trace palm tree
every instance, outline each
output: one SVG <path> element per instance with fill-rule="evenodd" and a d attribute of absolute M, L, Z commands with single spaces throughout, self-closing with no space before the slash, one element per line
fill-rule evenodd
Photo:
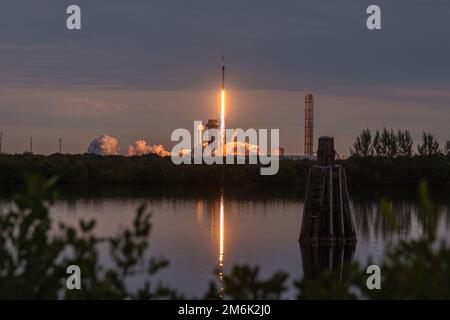
<path fill-rule="evenodd" d="M 422 144 L 418 145 L 418 147 L 417 147 L 419 155 L 425 156 L 426 155 L 436 155 L 441 153 L 441 151 L 439 147 L 439 144 L 436 139 L 434 135 L 428 132 L 423 132 L 422 140 Z"/>
<path fill-rule="evenodd" d="M 397 156 L 398 152 L 397 136 L 394 133 L 392 129 L 388 130 L 384 127 L 381 136 L 381 146 L 382 155 L 384 156 L 388 156 L 393 157 Z"/>
<path fill-rule="evenodd" d="M 379 156 L 383 155 L 383 152 L 381 142 L 381 137 L 379 131 L 380 130 L 377 130 L 373 139 L 372 146 L 373 153 L 378 156 Z"/>
<path fill-rule="evenodd" d="M 364 157 L 367 156 L 372 155 L 373 150 L 372 149 L 372 136 L 370 130 L 371 129 L 364 129 L 357 138 L 355 142 L 351 148 L 350 147 L 350 152 L 352 156 L 360 156 Z"/>
<path fill-rule="evenodd" d="M 398 155 L 402 156 L 406 156 L 410 157 L 412 154 L 412 149 L 413 141 L 410 134 L 408 130 L 403 131 L 398 129 L 397 133 L 398 153 Z"/>

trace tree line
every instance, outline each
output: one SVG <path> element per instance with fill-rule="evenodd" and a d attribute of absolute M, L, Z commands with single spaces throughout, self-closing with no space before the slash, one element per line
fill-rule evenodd
<path fill-rule="evenodd" d="M 411 157 L 416 154 L 420 156 L 446 155 L 450 155 L 450 141 L 446 142 L 443 148 L 441 148 L 436 138 L 432 133 L 424 131 L 422 135 L 422 141 L 417 146 L 417 153 L 414 153 L 413 146 L 414 143 L 410 133 L 408 130 L 397 130 L 396 132 L 392 129 L 383 128 L 383 131 L 376 130 L 375 134 L 372 134 L 371 130 L 366 128 L 358 135 L 350 150 L 350 156 L 355 157 L 382 156 L 383 157 Z"/>
<path fill-rule="evenodd" d="M 72 184 L 98 183 L 111 184 L 121 184 L 125 183 L 154 185 L 171 184 L 208 185 L 247 184 L 284 184 L 288 185 L 304 183 L 305 171 L 309 162 L 286 160 L 280 161 L 280 168 L 278 174 L 271 176 L 260 176 L 260 164 L 230 165 L 174 165 L 170 158 L 162 158 L 153 154 L 129 157 L 117 155 L 111 156 L 104 156 L 89 154 L 55 154 L 47 156 L 27 153 L 14 155 L 6 154 L 0 155 L 0 183 L 24 183 L 28 174 L 36 174 L 48 178 L 55 176 L 59 177 L 59 183 Z"/>

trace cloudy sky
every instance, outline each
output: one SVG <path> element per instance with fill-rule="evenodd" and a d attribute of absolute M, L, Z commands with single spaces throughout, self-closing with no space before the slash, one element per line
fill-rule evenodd
<path fill-rule="evenodd" d="M 105 133 L 118 138 L 123 153 L 134 140 L 144 139 L 151 144 L 162 143 L 170 149 L 170 133 L 177 128 L 191 128 L 193 119 L 207 119 L 218 112 L 221 54 L 225 54 L 227 66 L 228 103 L 227 127 L 280 128 L 282 146 L 291 154 L 303 153 L 303 93 L 309 90 L 317 95 L 315 137 L 326 134 L 336 136 L 338 153 L 347 154 L 349 146 L 360 129 L 389 127 L 407 129 L 418 139 L 423 129 L 436 134 L 441 143 L 450 139 L 449 121 L 450 117 L 450 2 L 446 0 L 355 1 L 349 0 L 290 0 L 188 0 L 135 1 L 112 0 L 2 0 L 0 14 L 0 130 L 4 132 L 4 149 L 8 152 L 24 152 L 28 147 L 29 136 L 33 136 L 35 153 L 52 153 L 57 151 L 57 138 L 63 138 L 65 152 L 84 152 L 92 138 Z M 75 32 L 66 30 L 66 7 L 77 3 L 82 9 L 82 30 Z M 375 3 L 382 8 L 382 31 L 369 31 L 366 27 L 366 7 Z"/>

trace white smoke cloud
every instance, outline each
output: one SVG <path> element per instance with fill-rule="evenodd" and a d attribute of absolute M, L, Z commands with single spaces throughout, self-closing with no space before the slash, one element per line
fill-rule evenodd
<path fill-rule="evenodd" d="M 156 154 L 160 156 L 161 157 L 167 157 L 171 155 L 170 151 L 165 150 L 164 146 L 160 144 L 151 146 L 147 144 L 145 140 L 138 140 L 128 147 L 128 156 L 134 156 L 148 154 Z"/>
<path fill-rule="evenodd" d="M 118 144 L 118 140 L 112 137 L 105 134 L 100 137 L 96 138 L 89 144 L 87 152 L 89 153 L 106 156 L 107 155 L 117 155 L 119 149 Z"/>

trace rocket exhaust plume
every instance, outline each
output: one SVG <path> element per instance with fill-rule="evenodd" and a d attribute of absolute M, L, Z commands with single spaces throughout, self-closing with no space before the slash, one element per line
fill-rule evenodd
<path fill-rule="evenodd" d="M 127 152 L 128 156 L 139 156 L 147 154 L 155 154 L 161 157 L 168 157 L 172 154 L 171 153 L 165 149 L 163 145 L 159 144 L 151 146 L 146 144 L 148 143 L 144 140 L 138 140 L 133 143 L 133 144 L 129 146 Z"/>
<path fill-rule="evenodd" d="M 111 155 L 119 155 L 119 144 L 118 140 L 106 134 L 92 140 L 88 147 L 87 153 L 88 153 L 106 156 Z M 164 146 L 160 144 L 156 144 L 152 146 L 147 144 L 146 140 L 138 140 L 128 147 L 126 155 L 131 156 L 138 156 L 148 154 L 155 154 L 161 157 L 168 157 L 172 154 L 166 150 Z"/>
<path fill-rule="evenodd" d="M 222 146 L 223 153 L 226 153 L 225 138 L 225 67 L 224 56 L 222 56 L 222 78 L 221 99 L 221 110 L 220 127 Z"/>
<path fill-rule="evenodd" d="M 105 134 L 100 137 L 96 138 L 89 144 L 87 152 L 89 153 L 106 156 L 107 155 L 117 155 L 119 150 L 118 145 L 118 140 L 112 137 Z"/>

